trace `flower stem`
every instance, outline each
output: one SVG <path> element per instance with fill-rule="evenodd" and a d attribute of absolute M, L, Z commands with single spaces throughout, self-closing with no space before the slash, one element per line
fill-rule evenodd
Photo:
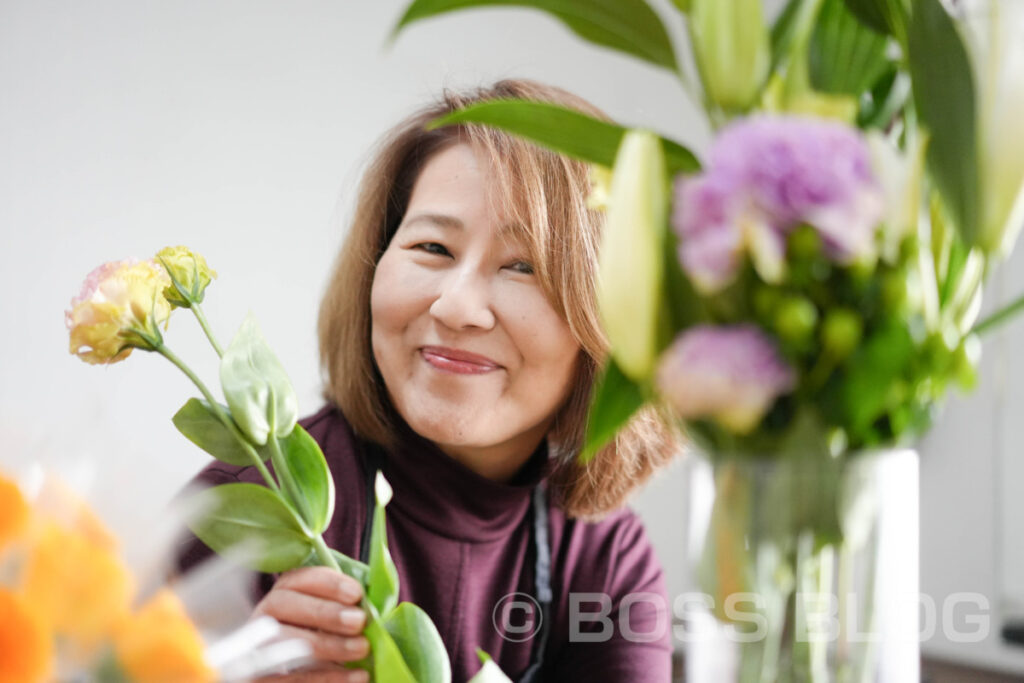
<path fill-rule="evenodd" d="M 334 557 L 331 551 L 324 541 L 321 534 L 314 534 L 312 538 L 316 552 L 324 566 L 327 566 L 342 574 L 341 569 Z"/>
<path fill-rule="evenodd" d="M 972 332 L 979 335 L 979 336 L 993 329 L 1010 320 L 1024 309 L 1024 294 L 1023 294 L 1009 304 L 998 311 L 990 315 L 973 327 Z"/>
<path fill-rule="evenodd" d="M 210 391 L 198 376 L 175 354 L 165 345 L 165 344 L 161 343 L 154 346 L 155 350 L 166 358 L 186 375 L 200 391 L 208 403 L 211 410 L 222 423 L 235 437 L 243 448 L 248 454 L 270 488 L 280 494 L 280 488 L 264 464 L 262 459 L 252 445 L 238 429 L 233 420 L 225 412 Z"/>
<path fill-rule="evenodd" d="M 224 353 L 223 349 L 216 339 L 208 322 L 198 302 L 193 302 L 190 307 L 208 339 L 217 353 L 219 357 L 223 357 Z"/>

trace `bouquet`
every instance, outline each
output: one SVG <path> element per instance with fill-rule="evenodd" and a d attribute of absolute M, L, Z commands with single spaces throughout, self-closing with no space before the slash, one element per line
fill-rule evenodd
<path fill-rule="evenodd" d="M 768 595 L 759 614 L 769 622 L 767 642 L 744 650 L 739 668 L 741 680 L 826 679 L 826 658 L 815 644 L 786 642 L 801 635 L 789 618 L 801 608 L 795 590 L 832 584 L 824 550 L 847 547 L 865 535 L 850 532 L 859 492 L 851 474 L 869 451 L 911 443 L 927 429 L 949 387 L 973 388 L 982 336 L 1024 306 L 1023 298 L 979 322 L 984 281 L 1011 251 L 1024 220 L 1024 138 L 1012 129 L 1024 109 L 1024 1 L 790 0 L 770 23 L 760 0 L 674 0 L 671 19 L 686 27 L 688 59 L 680 61 L 663 19 L 643 0 L 529 0 L 417 0 L 406 7 L 394 33 L 422 19 L 471 7 L 518 5 L 543 10 L 585 41 L 626 54 L 672 75 L 703 112 L 716 136 L 709 151 L 699 157 L 681 144 L 642 127 L 621 126 L 542 102 L 498 99 L 442 117 L 431 125 L 478 124 L 498 127 L 592 164 L 592 204 L 607 211 L 599 259 L 598 298 L 610 349 L 591 402 L 583 459 L 590 459 L 643 404 L 666 405 L 713 465 L 716 493 L 700 575 L 713 597 L 744 589 Z M 781 472 L 764 488 L 743 471 L 755 463 Z M 862 661 L 842 675 L 856 681 L 870 670 Z M 742 630 L 717 604 L 714 616 Z"/>
<path fill-rule="evenodd" d="M 201 512 L 189 523 L 196 536 L 219 554 L 242 546 L 242 555 L 253 570 L 276 573 L 307 565 L 324 565 L 352 576 L 365 587 L 361 607 L 369 614 L 365 631 L 372 653 L 357 665 L 384 680 L 414 683 L 445 683 L 451 679 L 450 665 L 442 640 L 429 616 L 414 603 L 398 603 L 399 577 L 387 546 L 385 508 L 393 494 L 382 474 L 377 473 L 368 565 L 328 547 L 322 537 L 334 510 L 334 486 L 326 460 L 317 442 L 297 423 L 298 409 L 294 388 L 250 314 L 226 348 L 219 343 L 201 307 L 207 288 L 216 276 L 203 257 L 185 247 L 167 247 L 150 260 L 129 260 L 104 264 L 90 273 L 66 315 L 71 352 L 89 364 L 106 364 L 123 361 L 136 349 L 157 353 L 167 359 L 190 379 L 203 398 L 190 398 L 173 417 L 173 423 L 183 435 L 214 458 L 231 465 L 256 467 L 267 485 L 233 483 L 211 487 L 196 494 L 192 504 Z M 170 349 L 163 337 L 173 310 L 181 308 L 191 310 L 220 360 L 220 384 L 225 403 L 220 402 L 190 367 Z M 482 669 L 478 681 L 495 680 L 496 666 L 481 652 Z"/>

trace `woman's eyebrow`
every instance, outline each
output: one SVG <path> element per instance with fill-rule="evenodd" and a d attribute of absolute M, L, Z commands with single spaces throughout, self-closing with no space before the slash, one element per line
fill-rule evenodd
<path fill-rule="evenodd" d="M 434 213 L 421 213 L 408 218 L 403 221 L 404 226 L 419 222 L 423 222 L 430 223 L 442 228 L 460 230 L 465 230 L 465 223 L 458 217 L 446 214 Z M 505 235 L 512 233 L 515 225 L 511 223 L 503 226 L 500 230 L 500 234 Z"/>
<path fill-rule="evenodd" d="M 427 222 L 443 228 L 451 228 L 459 230 L 464 230 L 465 226 L 461 219 L 451 215 L 432 213 L 426 213 L 422 214 L 418 214 L 404 221 L 406 225 L 418 222 Z"/>

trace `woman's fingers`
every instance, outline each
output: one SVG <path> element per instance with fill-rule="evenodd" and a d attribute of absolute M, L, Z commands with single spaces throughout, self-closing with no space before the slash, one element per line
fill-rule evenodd
<path fill-rule="evenodd" d="M 357 604 L 363 596 L 363 589 L 359 582 L 351 577 L 326 567 L 303 567 L 282 574 L 275 584 L 275 588 L 280 587 L 315 596 L 348 604 Z"/>
<path fill-rule="evenodd" d="M 257 606 L 257 611 L 273 617 L 279 622 L 307 628 L 318 629 L 335 634 L 346 636 L 355 636 L 360 634 L 366 625 L 366 613 L 359 607 L 311 595 L 282 586 L 279 581 Z"/>
<path fill-rule="evenodd" d="M 283 625 L 282 632 L 283 636 L 290 638 L 299 638 L 309 642 L 313 650 L 313 656 L 317 659 L 324 662 L 344 663 L 357 661 L 367 656 L 370 650 L 368 640 L 363 636 L 346 636 Z"/>
<path fill-rule="evenodd" d="M 362 670 L 346 670 L 327 665 L 321 665 L 316 667 L 280 675 L 276 675 L 259 678 L 256 683 L 368 683 L 370 679 L 368 673 Z"/>

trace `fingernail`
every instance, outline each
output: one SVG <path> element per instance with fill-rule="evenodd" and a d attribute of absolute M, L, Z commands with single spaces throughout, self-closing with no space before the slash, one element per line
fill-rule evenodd
<path fill-rule="evenodd" d="M 346 581 L 341 584 L 341 591 L 346 598 L 353 602 L 360 600 L 362 597 L 362 589 L 360 585 L 353 581 Z"/>
<path fill-rule="evenodd" d="M 351 652 L 360 652 L 365 651 L 368 647 L 368 642 L 364 637 L 349 638 L 345 642 L 345 648 Z"/>
<path fill-rule="evenodd" d="M 358 671 L 353 671 L 348 674 L 348 678 L 347 680 L 351 683 L 369 683 L 369 676 L 368 672 L 361 670 L 356 670 Z"/>
<path fill-rule="evenodd" d="M 364 615 L 361 609 L 342 609 L 340 613 L 340 620 L 343 625 L 349 627 L 357 627 L 362 626 L 364 619 Z"/>

